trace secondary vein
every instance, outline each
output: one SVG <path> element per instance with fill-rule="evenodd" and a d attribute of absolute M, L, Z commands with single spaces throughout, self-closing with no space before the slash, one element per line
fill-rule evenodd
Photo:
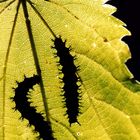
<path fill-rule="evenodd" d="M 16 25 L 17 17 L 18 17 L 18 13 L 20 5 L 20 1 L 19 3 L 18 1 L 17 8 L 13 24 L 9 40 L 7 51 L 4 64 L 3 77 L 3 112 L 2 116 L 3 120 L 2 125 L 3 123 L 3 133 L 2 131 L 4 139 L 5 137 L 5 128 L 4 126 L 5 122 L 5 118 L 4 120 L 5 116 L 5 104 L 6 96 L 5 98 L 6 84 L 6 77 L 7 65 L 9 57 L 11 45 L 12 43 L 14 33 Z"/>
<path fill-rule="evenodd" d="M 45 91 L 43 81 L 40 67 L 39 60 L 36 48 L 34 39 L 31 26 L 31 23 L 29 19 L 28 9 L 27 8 L 26 1 L 23 0 L 21 1 L 22 3 L 24 15 L 26 21 L 26 25 L 29 38 L 32 50 L 33 55 L 36 68 L 38 76 L 40 77 L 40 87 L 42 95 L 42 98 L 44 105 L 46 116 L 47 121 L 50 122 L 50 120 L 49 116 L 50 116 L 48 111 L 48 107 L 47 105 Z M 51 125 L 50 126 L 50 130 L 52 130 Z"/>

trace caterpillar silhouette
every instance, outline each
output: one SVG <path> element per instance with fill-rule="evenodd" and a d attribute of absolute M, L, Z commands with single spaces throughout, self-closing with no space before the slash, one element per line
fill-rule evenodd
<path fill-rule="evenodd" d="M 78 92 L 79 87 L 80 88 L 77 84 L 77 83 L 79 80 L 79 78 L 76 73 L 78 70 L 78 66 L 77 68 L 74 64 L 74 59 L 75 61 L 76 57 L 73 57 L 70 53 L 70 48 L 67 48 L 65 42 L 63 42 L 61 38 L 55 38 L 54 42 L 54 46 L 52 48 L 56 49 L 57 51 L 55 55 L 55 56 L 60 58 L 58 65 L 61 65 L 62 67 L 62 72 L 64 75 L 62 79 L 60 80 L 62 80 L 64 84 L 63 91 L 64 89 L 64 94 L 65 106 L 67 109 L 66 114 L 68 114 L 68 117 L 70 125 L 71 127 L 71 124 L 76 122 L 79 123 L 77 119 L 77 118 L 79 114 L 80 104 L 79 99 L 80 101 L 80 96 Z"/>
<path fill-rule="evenodd" d="M 14 108 L 14 109 L 19 111 L 21 114 L 21 119 L 22 119 L 26 118 L 29 122 L 29 126 L 34 125 L 35 129 L 34 131 L 37 132 L 39 132 L 40 136 L 38 137 L 39 139 L 42 138 L 44 140 L 54 140 L 54 139 L 52 135 L 52 131 L 50 127 L 50 123 L 44 120 L 43 115 L 42 117 L 41 113 L 37 113 L 35 107 L 31 107 L 30 104 L 32 103 L 28 101 L 30 95 L 28 94 L 30 93 L 29 90 L 34 88 L 33 87 L 33 86 L 40 83 L 40 77 L 36 75 L 33 75 L 35 76 L 29 78 L 25 77 L 24 81 L 19 83 L 17 82 L 18 83 L 18 87 L 14 89 L 15 91 L 15 96 L 11 98 L 15 103 L 16 104 Z"/>

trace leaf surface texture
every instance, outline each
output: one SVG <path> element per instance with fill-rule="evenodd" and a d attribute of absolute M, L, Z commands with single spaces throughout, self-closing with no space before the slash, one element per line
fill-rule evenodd
<path fill-rule="evenodd" d="M 44 121 L 49 122 L 53 138 L 59 140 L 140 140 L 140 87 L 138 82 L 132 80 L 133 76 L 126 67 L 125 63 L 130 57 L 130 53 L 127 45 L 120 40 L 131 33 L 125 28 L 125 24 L 111 15 L 117 10 L 113 6 L 108 5 L 102 0 L 52 0 L 48 1 L 38 0 L 8 0 L 6 1 L 0 1 L 0 140 L 35 140 L 40 138 L 40 132 L 32 132 L 37 128 L 17 110 L 12 109 L 16 107 L 16 103 L 10 99 L 15 97 L 15 90 L 27 78 L 37 75 L 41 78 L 40 82 L 31 86 L 27 91 L 27 102 L 30 102 L 30 106 L 35 108 L 36 112 L 44 117 Z M 53 47 L 55 38 L 61 38 L 70 52 L 71 56 L 75 57 L 74 62 L 77 69 L 76 74 L 80 79 L 76 84 L 81 88 L 76 88 L 79 95 L 78 99 L 79 105 L 79 113 L 77 117 L 78 122 L 73 123 L 70 125 L 68 117 L 63 88 L 65 84 L 62 79 L 65 75 L 62 71 L 61 63 L 59 63 L 60 59 L 57 55 L 57 51 Z M 27 125 L 31 125 L 29 128 Z"/>

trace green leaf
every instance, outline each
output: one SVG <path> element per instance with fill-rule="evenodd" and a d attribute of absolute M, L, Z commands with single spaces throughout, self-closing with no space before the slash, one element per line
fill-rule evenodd
<path fill-rule="evenodd" d="M 129 140 L 140 140 L 140 86 L 138 82 L 133 80 L 133 76 L 126 67 L 125 63 L 130 57 L 130 53 L 127 45 L 121 41 L 121 38 L 131 33 L 124 28 L 125 24 L 111 15 L 116 9 L 110 5 L 104 4 L 106 2 L 102 0 L 52 0 L 48 1 L 38 0 L 8 0 L 6 1 L 0 1 L 0 140 L 36 140 L 38 136 L 41 137 L 41 133 L 31 121 L 32 116 L 39 116 L 44 118 L 43 123 L 47 123 L 49 130 L 45 130 L 48 137 L 49 135 L 58 140 Z M 74 65 L 79 68 L 72 74 L 77 76 L 77 84 L 81 85 L 77 90 L 78 95 L 79 111 L 78 115 L 76 116 L 78 121 L 70 125 L 66 100 L 63 89 L 66 85 L 63 79 L 65 75 L 62 70 L 63 69 L 58 56 L 58 52 L 52 46 L 56 47 L 54 44 L 54 40 L 61 37 L 66 46 L 70 51 L 69 55 L 73 56 Z M 36 76 L 40 77 L 40 81 L 35 81 Z M 34 114 L 27 114 L 31 109 Z M 32 127 L 26 127 L 29 123 Z M 74 106 L 72 110 L 77 109 Z M 22 117 L 23 121 L 18 118 Z M 38 118 L 35 122 L 39 122 Z M 36 129 L 36 133 L 32 132 Z M 16 99 L 18 94 L 18 100 Z M 20 108 L 22 106 L 23 110 Z"/>

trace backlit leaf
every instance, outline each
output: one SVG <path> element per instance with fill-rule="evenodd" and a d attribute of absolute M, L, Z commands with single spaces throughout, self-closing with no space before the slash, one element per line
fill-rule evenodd
<path fill-rule="evenodd" d="M 120 40 L 131 33 L 125 28 L 125 24 L 111 15 L 117 10 L 109 5 L 105 4 L 106 0 L 51 0 L 47 1 L 39 0 L 9 0 L 5 1 L 1 0 L 0 3 L 0 140 L 34 140 L 38 139 L 49 140 L 53 139 L 62 140 L 140 140 L 140 86 L 138 82 L 133 80 L 133 76 L 126 67 L 125 63 L 130 57 L 130 52 L 127 45 Z"/>

